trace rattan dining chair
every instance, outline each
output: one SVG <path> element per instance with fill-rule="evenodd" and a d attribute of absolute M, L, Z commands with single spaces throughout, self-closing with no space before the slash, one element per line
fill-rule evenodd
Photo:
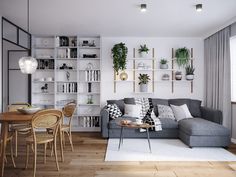
<path fill-rule="evenodd" d="M 53 145 L 53 149 L 56 163 L 57 170 L 59 171 L 59 168 L 57 156 L 56 140 L 58 129 L 60 125 L 61 119 L 63 116 L 62 112 L 58 110 L 52 109 L 48 109 L 46 110 L 42 110 L 35 113 L 32 119 L 31 125 L 32 129 L 32 133 L 33 134 L 26 138 L 26 162 L 25 167 L 27 170 L 29 158 L 29 152 L 30 146 L 34 145 L 33 146 L 34 160 L 33 171 L 34 169 L 33 177 L 35 177 L 36 172 L 37 152 L 37 145 L 43 144 L 44 146 L 44 163 L 46 163 L 46 153 L 47 145 L 48 143 Z M 52 130 L 52 134 L 47 134 L 47 129 L 51 129 Z M 45 132 L 37 132 L 37 129 L 41 131 L 45 130 Z"/>
<path fill-rule="evenodd" d="M 17 157 L 18 153 L 18 134 L 24 135 L 29 133 L 29 132 L 31 128 L 29 124 L 27 123 L 25 124 L 15 124 L 11 125 L 11 130 L 13 133 L 14 138 L 15 136 L 15 157 Z M 14 103 L 8 106 L 8 111 L 10 112 L 17 111 L 17 109 L 22 108 L 26 108 L 30 106 L 28 103 Z"/>
<path fill-rule="evenodd" d="M 68 103 L 64 106 L 62 110 L 64 117 L 64 119 L 70 119 L 67 122 L 69 123 L 64 123 L 65 120 L 62 121 L 61 131 L 63 139 L 64 147 L 65 145 L 65 134 L 69 135 L 68 136 L 71 147 L 72 152 L 74 151 L 72 139 L 71 127 L 72 125 L 72 119 L 74 115 L 76 108 L 76 104 L 73 102 L 69 102 L 71 103 Z"/>
<path fill-rule="evenodd" d="M 9 141 L 10 145 L 10 154 L 12 163 L 14 167 L 16 167 L 14 159 L 13 150 L 13 137 L 12 133 L 9 133 L 7 139 L 7 144 Z M 0 149 L 2 149 L 2 140 L 1 138 L 0 145 Z M 5 157 L 5 162 L 7 162 L 7 158 L 5 156 L 4 159 Z"/>

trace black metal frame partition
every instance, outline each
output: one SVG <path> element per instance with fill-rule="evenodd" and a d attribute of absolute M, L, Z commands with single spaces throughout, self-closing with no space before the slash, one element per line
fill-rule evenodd
<path fill-rule="evenodd" d="M 8 42 L 19 47 L 23 49 L 24 50 L 8 50 L 7 59 L 7 71 L 8 69 L 7 77 L 9 80 L 9 56 L 10 52 L 28 52 L 28 55 L 31 55 L 31 41 L 32 37 L 31 34 L 17 25 L 13 23 L 7 19 L 3 17 L 2 16 L 2 21 L 1 23 L 2 27 L 1 31 L 2 29 L 2 81 L 3 83 L 3 71 L 4 65 L 3 67 L 4 60 L 4 56 L 3 51 L 4 41 Z M 15 42 L 10 39 L 8 39 L 4 37 L 4 22 L 5 22 L 11 25 L 16 28 L 16 42 Z M 20 44 L 20 31 L 21 31 L 27 35 L 28 39 L 28 45 L 27 47 Z M 29 85 L 28 94 L 28 102 L 31 103 L 31 76 L 29 73 L 28 78 L 28 87 Z M 3 97 L 4 92 L 3 85 L 2 83 L 2 95 Z M 4 105 L 3 102 L 3 98 L 2 100 L 2 110 Z M 9 94 L 7 99 L 8 101 L 9 103 Z M 9 81 L 8 83 L 8 91 L 9 89 Z"/>

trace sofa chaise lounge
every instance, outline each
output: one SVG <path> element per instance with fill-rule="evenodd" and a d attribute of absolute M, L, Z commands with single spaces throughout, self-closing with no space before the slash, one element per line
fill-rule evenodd
<path fill-rule="evenodd" d="M 230 143 L 230 131 L 226 127 L 222 126 L 222 112 L 218 110 L 214 110 L 201 106 L 201 100 L 185 99 L 167 99 L 149 98 L 154 108 L 154 112 L 157 117 L 158 115 L 157 104 L 164 105 L 170 105 L 170 104 L 179 106 L 185 104 L 187 105 L 191 114 L 195 118 L 181 120 L 178 122 L 174 120 L 168 118 L 164 118 L 160 119 L 162 126 L 162 131 L 150 131 L 150 138 L 169 138 L 174 139 L 178 138 L 190 147 L 202 147 L 206 146 L 213 147 L 227 147 Z M 105 138 L 118 138 L 120 135 L 120 128 L 117 124 L 117 122 L 125 118 L 135 122 L 135 118 L 131 117 L 122 116 L 114 120 L 110 120 L 108 111 L 105 106 L 101 111 L 101 115 L 102 135 Z M 134 98 L 125 98 L 120 100 L 108 100 L 106 104 L 116 104 L 124 115 L 124 104 L 135 104 Z M 125 138 L 145 138 L 146 134 L 141 132 L 137 129 L 125 129 L 123 134 Z"/>

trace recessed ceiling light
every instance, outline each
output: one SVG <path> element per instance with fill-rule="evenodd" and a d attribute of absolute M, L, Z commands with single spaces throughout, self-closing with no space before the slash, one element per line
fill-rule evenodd
<path fill-rule="evenodd" d="M 196 10 L 197 12 L 201 12 L 202 10 L 202 4 L 197 4 L 196 6 Z"/>
<path fill-rule="evenodd" d="M 147 8 L 147 5 L 146 4 L 142 4 L 140 6 L 141 8 L 141 12 L 146 12 Z"/>

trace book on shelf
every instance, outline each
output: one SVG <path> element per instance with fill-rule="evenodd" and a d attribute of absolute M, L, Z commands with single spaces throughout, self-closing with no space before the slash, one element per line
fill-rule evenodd
<path fill-rule="evenodd" d="M 82 127 L 99 127 L 100 126 L 99 123 L 99 116 L 83 116 L 82 118 L 81 116 L 81 120 L 80 123 Z"/>
<path fill-rule="evenodd" d="M 85 81 L 89 82 L 90 81 L 100 81 L 100 70 L 86 70 L 85 73 Z"/>
<path fill-rule="evenodd" d="M 59 83 L 57 86 L 57 92 L 60 93 L 77 93 L 77 83 L 76 82 L 73 82 L 69 83 Z"/>

